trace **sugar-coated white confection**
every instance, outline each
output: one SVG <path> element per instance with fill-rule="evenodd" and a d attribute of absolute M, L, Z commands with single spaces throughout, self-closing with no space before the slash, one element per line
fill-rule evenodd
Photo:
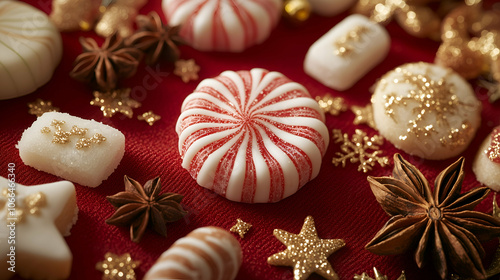
<path fill-rule="evenodd" d="M 87 120 L 72 116 L 66 113 L 48 112 L 39 117 L 29 128 L 25 130 L 17 146 L 22 160 L 27 165 L 77 183 L 84 186 L 96 187 L 114 171 L 120 162 L 124 154 L 125 142 L 125 137 L 119 130 L 92 120 Z M 54 121 L 63 121 L 65 124 L 55 125 Z"/>
<path fill-rule="evenodd" d="M 317 80 L 326 86 L 336 90 L 345 90 L 351 87 L 368 72 L 386 57 L 390 48 L 390 38 L 385 28 L 361 15 L 351 15 L 339 23 L 314 43 L 309 49 L 306 55 L 304 63 L 304 71 L 309 75 Z"/>
<path fill-rule="evenodd" d="M 143 280 L 154 280 L 158 279 L 167 280 L 181 279 L 186 280 L 216 280 L 220 279 L 229 280 L 235 279 L 242 261 L 242 253 L 240 244 L 232 234 L 222 228 L 214 227 L 202 227 L 193 231 L 186 236 L 178 240 L 166 251 L 161 256 L 146 274 Z"/>
<path fill-rule="evenodd" d="M 491 133 L 483 142 L 479 148 L 473 164 L 473 170 L 479 182 L 497 192 L 500 192 L 500 164 L 492 161 L 488 157 L 486 151 L 487 151 L 491 141 Z"/>
<path fill-rule="evenodd" d="M 44 280 L 54 280 L 67 279 L 70 275 L 72 263 L 72 254 L 63 237 L 69 235 L 69 231 L 76 220 L 78 211 L 75 188 L 71 182 L 65 181 L 39 185 L 27 186 L 11 182 L 17 178 L 8 176 L 9 179 L 0 177 L 0 202 L 4 205 L 0 210 L 0 220 L 2 224 L 0 228 L 0 279 L 9 279 L 17 273 L 25 279 Z M 12 209 L 22 210 L 22 214 L 11 214 Z M 8 269 L 14 269 L 15 273 Z"/>
<path fill-rule="evenodd" d="M 53 72 L 61 60 L 62 54 L 62 40 L 59 32 L 51 22 L 46 14 L 39 10 L 23 2 L 6 0 L 0 2 L 0 100 L 13 98 L 31 93 L 51 79 Z"/>
<path fill-rule="evenodd" d="M 192 94 L 184 100 L 176 127 L 179 138 L 179 149 L 182 159 L 182 166 L 187 169 L 198 184 L 234 201 L 253 203 L 275 202 L 292 195 L 319 173 L 323 156 L 328 145 L 329 134 L 324 122 L 324 115 L 318 104 L 303 86 L 290 80 L 280 73 L 259 69 L 249 71 L 226 71 L 216 78 L 203 80 Z"/>
<path fill-rule="evenodd" d="M 207 0 L 203 1 L 197 0 L 163 0 L 162 4 L 167 23 L 171 26 L 181 25 L 180 36 L 189 44 L 196 49 L 203 51 L 219 51 L 240 52 L 251 46 L 261 43 L 268 38 L 272 30 L 280 19 L 282 7 L 282 0 Z"/>
<path fill-rule="evenodd" d="M 419 156 L 426 159 L 439 160 L 454 157 L 463 152 L 472 140 L 480 123 L 481 104 L 476 97 L 472 88 L 462 77 L 450 69 L 433 64 L 421 62 L 403 65 L 385 74 L 378 83 L 372 97 L 374 120 L 379 133 L 397 147 L 409 154 Z"/>
<path fill-rule="evenodd" d="M 310 3 L 314 12 L 320 15 L 325 16 L 334 16 L 338 14 L 343 12 L 353 5 L 356 0 L 308 0 Z"/>

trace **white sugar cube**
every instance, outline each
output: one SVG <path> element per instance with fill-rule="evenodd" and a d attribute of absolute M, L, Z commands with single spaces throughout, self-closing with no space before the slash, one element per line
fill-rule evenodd
<path fill-rule="evenodd" d="M 345 90 L 351 87 L 362 77 L 386 57 L 390 48 L 390 38 L 385 28 L 361 15 L 351 15 L 339 23 L 314 43 L 310 48 L 306 56 L 304 64 L 304 69 L 306 73 L 325 85 L 333 89 L 340 90 Z"/>
<path fill-rule="evenodd" d="M 21 158 L 26 165 L 31 166 L 39 170 L 44 171 L 85 186 L 96 187 L 114 171 L 120 162 L 124 154 L 125 142 L 125 137 L 119 130 L 95 121 L 75 117 L 65 113 L 53 112 L 48 112 L 39 117 L 29 128 L 25 130 L 17 146 L 19 150 Z"/>

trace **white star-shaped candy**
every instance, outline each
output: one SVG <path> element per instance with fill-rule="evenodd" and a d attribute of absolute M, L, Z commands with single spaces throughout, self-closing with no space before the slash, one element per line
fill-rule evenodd
<path fill-rule="evenodd" d="M 20 184 L 12 184 L 6 178 L 0 177 L 0 279 L 8 279 L 17 273 L 24 278 L 31 279 L 66 279 L 70 275 L 72 260 L 72 254 L 63 237 L 69 235 L 69 231 L 76 219 L 78 209 L 76 203 L 76 194 L 74 185 L 70 182 L 66 181 L 30 186 L 24 186 Z"/>

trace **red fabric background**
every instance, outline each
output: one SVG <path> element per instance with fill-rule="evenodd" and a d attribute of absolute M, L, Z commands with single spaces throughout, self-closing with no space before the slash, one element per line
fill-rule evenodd
<path fill-rule="evenodd" d="M 330 143 L 319 176 L 292 196 L 278 203 L 253 205 L 231 202 L 200 187 L 182 167 L 177 148 L 178 139 L 174 129 L 182 101 L 196 86 L 198 82 L 183 83 L 179 77 L 169 74 L 173 67 L 167 63 L 151 67 L 141 64 L 136 75 L 122 84 L 132 88 L 132 97 L 143 103 L 132 119 L 117 115 L 111 118 L 104 118 L 98 108 L 88 104 L 93 95 L 90 88 L 70 78 L 68 74 L 72 68 L 72 63 L 81 50 L 78 40 L 80 36 L 98 37 L 92 32 L 62 33 L 64 48 L 63 58 L 50 82 L 32 94 L 11 100 L 0 101 L 0 175 L 6 177 L 8 162 L 16 163 L 15 177 L 19 183 L 28 185 L 52 182 L 61 179 L 24 165 L 15 146 L 23 131 L 36 119 L 28 114 L 27 103 L 39 98 L 50 100 L 65 113 L 88 119 L 94 119 L 119 129 L 126 136 L 126 152 L 117 170 L 98 188 L 93 189 L 76 185 L 79 213 L 78 221 L 66 240 L 74 256 L 71 279 L 100 279 L 102 273 L 95 270 L 95 265 L 108 252 L 119 254 L 129 252 L 135 260 L 142 261 L 137 271 L 139 280 L 160 255 L 176 240 L 198 227 L 213 225 L 228 229 L 240 218 L 254 226 L 241 242 L 244 260 L 237 279 L 292 279 L 292 268 L 268 266 L 267 257 L 286 248 L 271 234 L 276 227 L 298 234 L 306 216 L 314 216 L 318 233 L 321 238 L 343 238 L 347 245 L 329 258 L 335 271 L 344 279 L 352 279 L 355 273 L 370 272 L 374 266 L 395 280 L 404 269 L 409 279 L 439 279 L 430 264 L 422 271 L 416 267 L 411 252 L 398 256 L 378 256 L 365 251 L 364 246 L 389 218 L 378 205 L 366 180 L 367 174 L 357 172 L 357 165 L 349 164 L 344 168 L 335 166 L 330 162 L 335 152 L 340 151 L 339 144 Z M 348 12 L 329 18 L 314 16 L 301 27 L 293 27 L 281 21 L 268 40 L 240 54 L 203 53 L 186 46 L 181 47 L 183 59 L 194 58 L 201 67 L 200 80 L 215 76 L 225 70 L 247 70 L 258 67 L 281 72 L 293 80 L 303 84 L 314 97 L 328 92 L 345 98 L 349 105 L 366 105 L 370 99 L 369 89 L 382 74 L 403 63 L 420 61 L 433 62 L 438 43 L 425 39 L 418 39 L 406 34 L 396 23 L 390 23 L 387 27 L 392 39 L 390 54 L 385 60 L 348 91 L 338 92 L 327 88 L 305 74 L 303 70 L 303 59 L 310 45 L 337 23 L 347 16 Z M 148 230 L 139 245 L 130 241 L 128 228 L 109 226 L 104 222 L 113 212 L 113 208 L 104 198 L 123 190 L 123 175 L 127 175 L 142 183 L 156 176 L 160 176 L 165 191 L 181 193 L 185 196 L 183 203 L 189 214 L 185 219 L 168 225 L 168 237 L 164 238 Z M 473 83 L 478 97 L 483 103 L 481 127 L 469 148 L 464 153 L 466 164 L 464 191 L 479 185 L 471 169 L 472 161 L 479 145 L 493 127 L 500 124 L 500 102 L 492 105 L 487 102 L 486 92 Z M 329 129 L 339 128 L 351 135 L 357 127 L 373 135 L 376 131 L 364 125 L 354 126 L 352 122 L 354 115 L 349 111 L 337 117 L 328 115 L 326 121 Z M 431 161 L 409 156 L 403 153 L 432 182 L 439 172 L 457 159 Z M 391 166 L 374 169 L 369 175 L 378 176 L 391 174 L 392 168 L 392 154 L 399 151 L 387 142 L 381 147 L 391 159 Z M 153 126 L 136 119 L 137 115 L 151 110 L 163 118 Z M 49 14 L 51 7 L 51 0 L 25 0 Z M 140 12 L 144 14 L 152 10 L 161 11 L 161 0 L 151 0 Z M 495 240 L 484 245 L 489 255 L 484 261 L 486 268 L 497 245 Z M 492 194 L 476 209 L 486 212 L 491 212 L 492 198 Z M 315 275 L 310 279 L 321 279 Z"/>

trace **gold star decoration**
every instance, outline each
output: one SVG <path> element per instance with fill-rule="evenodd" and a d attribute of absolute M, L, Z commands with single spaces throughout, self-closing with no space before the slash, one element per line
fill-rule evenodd
<path fill-rule="evenodd" d="M 175 65 L 174 74 L 180 77 L 185 84 L 191 80 L 196 80 L 200 77 L 198 77 L 198 72 L 200 71 L 200 67 L 195 63 L 194 59 L 191 59 L 187 60 L 176 60 Z"/>
<path fill-rule="evenodd" d="M 157 121 L 161 119 L 161 116 L 155 114 L 151 111 L 150 111 L 143 113 L 144 114 L 138 116 L 138 120 L 143 120 L 145 121 L 151 126 Z"/>
<path fill-rule="evenodd" d="M 109 252 L 105 254 L 105 260 L 96 264 L 96 270 L 103 272 L 102 280 L 135 280 L 136 278 L 134 269 L 140 264 L 140 261 L 133 261 L 129 253 L 126 253 L 120 256 Z"/>
<path fill-rule="evenodd" d="M 500 99 L 500 84 L 497 82 L 493 82 L 486 80 L 479 80 L 478 84 L 479 84 L 480 87 L 484 88 L 488 91 L 487 93 L 489 98 L 489 102 L 492 103 L 493 103 Z"/>
<path fill-rule="evenodd" d="M 363 107 L 359 106 L 353 106 L 352 105 L 351 110 L 355 115 L 355 119 L 354 117 L 353 124 L 356 125 L 365 124 L 374 129 L 376 129 L 376 126 L 374 120 L 372 103 L 367 105 Z"/>
<path fill-rule="evenodd" d="M 320 239 L 317 234 L 313 218 L 312 216 L 308 216 L 305 221 L 299 234 L 293 234 L 283 230 L 275 229 L 273 235 L 288 248 L 286 250 L 275 254 L 267 258 L 268 264 L 278 266 L 292 266 L 294 270 L 294 280 L 300 280 L 307 279 L 313 272 L 327 279 L 334 280 L 340 279 L 332 268 L 327 259 L 330 255 L 346 245 L 342 239 Z"/>
<path fill-rule="evenodd" d="M 245 234 L 247 233 L 252 226 L 250 223 L 247 223 L 242 220 L 238 218 L 237 221 L 237 223 L 230 228 L 230 232 L 237 233 L 239 234 L 240 238 L 242 238 L 243 239 Z"/>
<path fill-rule="evenodd" d="M 384 275 L 383 275 L 374 267 L 373 269 L 375 277 L 376 278 L 371 278 L 368 274 L 364 272 L 360 275 L 357 275 L 357 273 L 354 277 L 355 280 L 388 280 L 388 277 Z M 406 277 L 404 272 L 404 270 L 398 279 L 397 277 L 397 280 L 406 280 Z"/>
<path fill-rule="evenodd" d="M 118 112 L 123 114 L 129 118 L 133 117 L 133 108 L 137 108 L 141 106 L 141 103 L 129 97 L 130 91 L 130 87 L 125 89 L 118 89 L 107 92 L 93 91 L 94 99 L 89 103 L 94 106 L 99 106 L 105 117 L 111 117 Z"/>
<path fill-rule="evenodd" d="M 27 104 L 29 108 L 28 114 L 35 115 L 39 118 L 43 113 L 48 112 L 59 112 L 59 108 L 52 106 L 52 102 L 50 101 L 45 101 L 41 99 L 36 99 L 36 101 Z"/>
<path fill-rule="evenodd" d="M 347 106 L 344 101 L 345 100 L 341 97 L 333 97 L 328 93 L 322 97 L 318 96 L 315 98 L 318 103 L 320 107 L 325 113 L 329 113 L 335 116 L 337 116 L 342 112 L 347 111 Z"/>
<path fill-rule="evenodd" d="M 341 152 L 336 152 L 336 157 L 332 158 L 332 162 L 337 167 L 340 163 L 344 168 L 348 160 L 352 163 L 359 162 L 358 171 L 362 171 L 365 173 L 371 170 L 377 162 L 382 168 L 389 164 L 389 160 L 387 156 L 380 156 L 384 152 L 379 149 L 379 145 L 382 145 L 384 141 L 383 137 L 376 135 L 370 137 L 363 131 L 359 129 L 355 129 L 355 133 L 349 140 L 349 135 L 346 133 L 342 133 L 341 129 L 334 129 L 332 137 L 335 143 L 341 143 Z M 369 152 L 370 149 L 374 152 Z"/>

